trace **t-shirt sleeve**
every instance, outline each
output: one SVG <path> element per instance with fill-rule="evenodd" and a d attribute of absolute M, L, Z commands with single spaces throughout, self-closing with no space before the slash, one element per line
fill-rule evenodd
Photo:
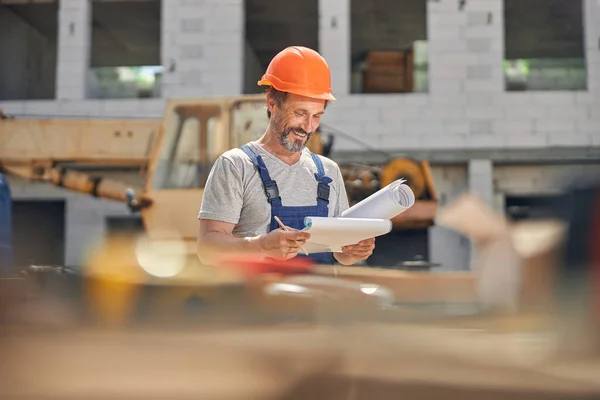
<path fill-rule="evenodd" d="M 334 217 L 338 217 L 343 212 L 349 208 L 349 203 L 345 186 L 345 183 L 339 166 L 336 166 L 337 173 L 336 184 L 336 191 L 338 195 L 337 202 L 336 201 L 337 206 L 335 210 Z"/>
<path fill-rule="evenodd" d="M 243 185 L 240 171 L 236 167 L 231 160 L 222 156 L 217 159 L 210 172 L 206 183 L 198 217 L 200 219 L 215 220 L 235 224 L 239 222 L 240 215 L 243 204 Z"/>

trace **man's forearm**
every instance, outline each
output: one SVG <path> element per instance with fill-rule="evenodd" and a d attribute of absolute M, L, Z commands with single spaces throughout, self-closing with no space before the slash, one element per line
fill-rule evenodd
<path fill-rule="evenodd" d="M 222 255 L 227 253 L 231 254 L 242 253 L 261 253 L 262 249 L 259 242 L 259 237 L 254 237 L 242 238 L 233 236 L 226 233 L 218 232 L 208 232 L 198 239 L 197 246 L 197 254 L 202 263 L 206 263 L 210 264 L 217 258 Z"/>

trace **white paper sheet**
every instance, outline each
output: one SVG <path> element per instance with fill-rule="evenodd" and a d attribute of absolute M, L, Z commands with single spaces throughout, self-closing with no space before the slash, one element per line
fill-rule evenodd
<path fill-rule="evenodd" d="M 305 226 L 307 226 L 302 230 L 308 232 L 311 236 L 304 246 L 308 253 L 329 252 L 340 252 L 342 246 L 351 245 L 355 244 L 363 240 L 383 235 L 390 232 L 392 228 L 392 222 L 388 219 L 352 218 L 307 217 L 305 220 Z"/>
<path fill-rule="evenodd" d="M 406 186 L 404 179 L 400 179 L 393 182 L 350 208 L 342 213 L 340 217 L 349 218 L 358 218 L 391 219 L 404 212 L 415 204 L 415 197 L 413 192 L 407 184 Z"/>

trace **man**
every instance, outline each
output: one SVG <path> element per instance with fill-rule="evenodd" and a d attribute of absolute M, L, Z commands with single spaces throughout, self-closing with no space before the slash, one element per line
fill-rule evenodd
<path fill-rule="evenodd" d="M 211 263 L 212 256 L 224 253 L 260 253 L 267 257 L 286 260 L 297 256 L 301 246 L 309 237 L 308 233 L 301 231 L 305 216 L 330 217 L 339 216 L 349 205 L 342 176 L 338 165 L 330 159 L 310 152 L 305 146 L 317 128 L 328 102 L 335 100 L 330 87 L 330 72 L 327 63 L 316 51 L 303 47 L 288 47 L 274 57 L 258 85 L 267 86 L 266 96 L 267 114 L 270 120 L 266 131 L 260 139 L 224 153 L 216 160 L 207 180 L 199 215 L 198 256 L 203 263 Z M 368 258 L 373 252 L 375 239 L 370 239 L 344 248 L 342 252 L 313 254 L 308 256 L 320 264 L 334 264 L 334 257 L 340 264 L 349 265 Z M 280 229 L 276 215 L 289 230 Z"/>

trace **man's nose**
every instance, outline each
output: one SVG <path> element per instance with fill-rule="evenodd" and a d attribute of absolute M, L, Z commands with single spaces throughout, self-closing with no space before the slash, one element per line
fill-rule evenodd
<path fill-rule="evenodd" d="M 310 116 L 305 118 L 302 124 L 302 129 L 303 129 L 308 133 L 312 132 L 314 124 L 313 125 L 313 120 Z"/>

